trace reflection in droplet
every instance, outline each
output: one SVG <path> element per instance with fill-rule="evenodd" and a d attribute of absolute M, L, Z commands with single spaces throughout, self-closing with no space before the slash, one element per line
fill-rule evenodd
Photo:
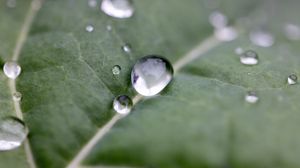
<path fill-rule="evenodd" d="M 157 94 L 163 90 L 170 82 L 172 80 L 173 74 L 173 68 L 170 62 L 166 59 L 159 56 L 151 55 L 142 58 L 138 60 L 136 64 L 134 66 L 131 73 L 131 81 L 134 88 L 138 93 L 144 96 L 152 96 Z"/>
<path fill-rule="evenodd" d="M 245 65 L 254 65 L 258 64 L 258 56 L 256 52 L 252 50 L 249 50 L 245 52 L 240 56 L 240 62 Z"/>
<path fill-rule="evenodd" d="M 119 75 L 121 71 L 121 67 L 119 65 L 115 65 L 114 67 L 113 65 L 112 71 L 113 75 Z"/>
<path fill-rule="evenodd" d="M 13 93 L 13 100 L 16 101 L 20 101 L 22 98 L 22 94 L 20 92 L 17 92 Z"/>
<path fill-rule="evenodd" d="M 92 8 L 98 7 L 97 6 L 97 1 L 95 0 L 88 0 L 88 6 Z"/>
<path fill-rule="evenodd" d="M 233 27 L 223 27 L 225 28 L 215 29 L 214 35 L 215 33 L 216 38 L 222 41 L 231 41 L 237 38 L 238 34 L 236 29 Z"/>
<path fill-rule="evenodd" d="M 16 62 L 10 61 L 11 62 L 6 62 L 4 65 L 3 69 L 4 73 L 8 78 L 15 79 L 19 76 L 21 72 L 21 68 Z"/>
<path fill-rule="evenodd" d="M 300 40 L 300 29 L 299 25 L 291 24 L 286 24 L 284 27 L 284 32 L 286 36 L 289 40 Z"/>
<path fill-rule="evenodd" d="M 22 121 L 16 118 L 12 117 L 7 117 L 9 118 L 0 119 L 0 151 L 5 151 L 14 149 L 18 147 L 23 143 L 26 138 L 28 133 L 27 129 Z"/>
<path fill-rule="evenodd" d="M 290 76 L 289 74 L 287 81 L 289 85 L 293 85 L 297 83 L 298 78 L 295 74 L 291 74 Z"/>
<path fill-rule="evenodd" d="M 121 96 L 117 96 L 114 100 L 113 103 L 113 107 L 116 112 L 124 115 L 128 114 L 131 110 L 133 105 L 133 103 L 131 99 L 131 98 L 126 95 L 119 95 Z"/>
<path fill-rule="evenodd" d="M 257 92 L 251 91 L 250 91 L 246 94 L 245 99 L 245 101 L 249 103 L 256 103 L 259 99 L 256 93 Z"/>
<path fill-rule="evenodd" d="M 127 53 L 130 53 L 131 51 L 131 45 L 130 44 L 126 44 L 122 46 L 122 50 Z"/>
<path fill-rule="evenodd" d="M 209 21 L 212 26 L 217 29 L 222 28 L 227 26 L 228 22 L 228 20 L 226 16 L 222 13 L 218 11 L 214 11 L 216 12 L 211 13 L 209 17 Z"/>
<path fill-rule="evenodd" d="M 132 0 L 102 0 L 101 6 L 101 10 L 106 14 L 113 17 L 118 18 L 130 18 L 134 13 L 134 9 L 133 5 Z"/>
<path fill-rule="evenodd" d="M 86 31 L 89 32 L 93 32 L 94 31 L 94 27 L 91 25 L 87 25 L 86 27 Z"/>
<path fill-rule="evenodd" d="M 250 33 L 250 39 L 252 43 L 258 46 L 263 47 L 271 47 L 274 43 L 275 41 L 273 36 L 269 32 L 258 30 L 259 31 L 254 31 Z"/>

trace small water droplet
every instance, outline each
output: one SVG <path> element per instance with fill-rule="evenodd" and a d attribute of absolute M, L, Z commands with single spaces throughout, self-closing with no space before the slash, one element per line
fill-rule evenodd
<path fill-rule="evenodd" d="M 13 97 L 14 101 L 20 101 L 22 98 L 22 94 L 19 92 L 15 92 L 14 94 L 13 92 Z"/>
<path fill-rule="evenodd" d="M 119 75 L 121 71 L 121 67 L 119 65 L 115 65 L 114 67 L 113 65 L 112 71 L 113 75 Z"/>
<path fill-rule="evenodd" d="M 21 146 L 22 142 L 26 139 L 28 132 L 26 127 L 24 123 L 20 120 L 14 117 L 6 117 L 8 118 L 1 119 L 0 122 L 0 151 L 5 151 L 14 149 L 20 146 Z"/>
<path fill-rule="evenodd" d="M 297 83 L 298 78 L 295 74 L 291 74 L 290 76 L 289 74 L 287 81 L 289 85 L 293 85 Z"/>
<path fill-rule="evenodd" d="M 238 55 L 242 55 L 240 54 L 244 53 L 244 50 L 240 47 L 238 47 L 235 49 L 235 53 Z"/>
<path fill-rule="evenodd" d="M 126 44 L 122 46 L 122 50 L 127 53 L 130 53 L 131 51 L 131 45 L 130 44 Z"/>
<path fill-rule="evenodd" d="M 237 38 L 238 34 L 236 29 L 232 27 L 222 27 L 224 28 L 217 29 L 216 28 L 214 33 L 217 38 L 222 41 L 231 41 Z"/>
<path fill-rule="evenodd" d="M 6 6 L 10 8 L 15 8 L 17 4 L 17 1 L 15 0 L 7 0 L 6 2 Z"/>
<path fill-rule="evenodd" d="M 300 40 L 300 27 L 298 25 L 292 24 L 286 24 L 284 27 L 284 32 L 286 36 L 289 40 Z"/>
<path fill-rule="evenodd" d="M 128 114 L 131 110 L 133 105 L 133 103 L 131 99 L 131 98 L 126 95 L 119 95 L 121 96 L 117 96 L 114 100 L 113 103 L 113 107 L 116 112 L 124 115 Z"/>
<path fill-rule="evenodd" d="M 256 52 L 252 50 L 249 50 L 245 52 L 240 56 L 240 62 L 245 65 L 254 65 L 258 64 L 258 56 Z"/>
<path fill-rule="evenodd" d="M 16 62 L 10 61 L 11 62 L 6 62 L 4 65 L 3 69 L 4 73 L 8 78 L 15 79 L 19 76 L 21 72 L 21 68 Z"/>
<path fill-rule="evenodd" d="M 246 94 L 245 98 L 245 102 L 246 101 L 249 103 L 256 103 L 259 99 L 256 93 L 257 92 L 251 91 L 250 91 Z"/>
<path fill-rule="evenodd" d="M 172 80 L 173 74 L 173 68 L 170 62 L 166 59 L 159 56 L 151 55 L 139 59 L 135 65 L 134 66 L 131 73 L 131 81 L 134 88 L 138 93 L 144 96 L 152 96 L 157 94 L 163 90 L 170 82 Z"/>
<path fill-rule="evenodd" d="M 97 6 L 97 1 L 95 0 L 88 0 L 88 6 L 92 8 L 98 7 Z"/>
<path fill-rule="evenodd" d="M 275 41 L 273 36 L 269 32 L 258 30 L 259 31 L 254 31 L 250 33 L 250 39 L 252 43 L 258 46 L 263 47 L 270 47 L 274 44 L 274 40 Z"/>
<path fill-rule="evenodd" d="M 112 26 L 111 25 L 107 25 L 106 28 L 107 31 L 111 31 L 112 30 Z"/>
<path fill-rule="evenodd" d="M 93 32 L 94 31 L 94 27 L 91 25 L 87 25 L 86 27 L 86 31 L 89 32 Z"/>
<path fill-rule="evenodd" d="M 218 11 L 214 11 L 216 12 L 212 12 L 209 17 L 209 21 L 211 25 L 215 28 L 219 29 L 220 28 L 226 27 L 227 23 L 228 25 L 228 20 L 226 16 L 222 13 Z"/>
<path fill-rule="evenodd" d="M 103 0 L 101 4 L 101 10 L 106 14 L 113 17 L 118 18 L 130 18 L 134 13 L 134 9 L 133 5 L 132 0 Z"/>

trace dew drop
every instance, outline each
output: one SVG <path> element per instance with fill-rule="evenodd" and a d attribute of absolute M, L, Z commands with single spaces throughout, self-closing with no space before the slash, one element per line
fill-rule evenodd
<path fill-rule="evenodd" d="M 0 151 L 5 151 L 14 149 L 22 145 L 22 141 L 23 143 L 26 138 L 28 133 L 27 129 L 22 121 L 14 117 L 6 117 L 8 118 L 1 119 L 0 122 Z"/>
<path fill-rule="evenodd" d="M 94 27 L 91 25 L 87 25 L 85 29 L 86 29 L 87 32 L 93 32 L 94 31 Z"/>
<path fill-rule="evenodd" d="M 20 92 L 17 92 L 13 93 L 13 100 L 16 101 L 20 101 L 22 98 L 22 94 Z"/>
<path fill-rule="evenodd" d="M 140 94 L 144 96 L 152 96 L 157 94 L 163 90 L 170 82 L 172 80 L 173 74 L 173 68 L 170 62 L 166 59 L 159 56 L 151 55 L 139 59 L 135 65 L 134 66 L 131 73 L 131 82 L 135 90 Z"/>
<path fill-rule="evenodd" d="M 15 0 L 7 0 L 6 2 L 6 6 L 10 8 L 15 8 L 17 4 L 17 1 Z"/>
<path fill-rule="evenodd" d="M 21 71 L 21 67 L 15 62 L 11 61 L 12 62 L 6 62 L 4 65 L 3 69 L 4 73 L 8 78 L 15 79 L 20 75 Z"/>
<path fill-rule="evenodd" d="M 298 77 L 294 74 L 292 74 L 288 76 L 287 81 L 289 85 L 293 85 L 297 83 Z"/>
<path fill-rule="evenodd" d="M 258 56 L 256 52 L 252 50 L 249 50 L 245 52 L 240 56 L 240 62 L 245 65 L 254 65 L 258 64 Z"/>
<path fill-rule="evenodd" d="M 112 30 L 112 26 L 111 25 L 107 25 L 106 28 L 107 31 L 111 31 Z"/>
<path fill-rule="evenodd" d="M 237 55 L 241 55 L 244 51 L 241 47 L 238 47 L 234 50 Z"/>
<path fill-rule="evenodd" d="M 88 0 L 88 6 L 92 8 L 98 7 L 97 6 L 97 1 L 95 0 Z"/>
<path fill-rule="evenodd" d="M 256 93 L 257 92 L 251 91 L 250 91 L 246 94 L 245 99 L 245 101 L 249 103 L 256 103 L 259 99 Z"/>
<path fill-rule="evenodd" d="M 131 45 L 130 44 L 126 44 L 122 46 L 122 50 L 127 53 L 130 53 L 131 51 Z"/>
<path fill-rule="evenodd" d="M 274 43 L 274 37 L 269 33 L 264 31 L 258 30 L 260 31 L 254 31 L 250 33 L 250 39 L 252 43 L 258 46 L 263 47 L 271 47 Z"/>
<path fill-rule="evenodd" d="M 121 71 L 121 67 L 119 65 L 115 65 L 114 67 L 113 65 L 112 71 L 113 75 L 119 75 Z"/>
<path fill-rule="evenodd" d="M 211 13 L 209 17 L 209 21 L 212 26 L 217 29 L 221 28 L 226 27 L 227 23 L 228 25 L 228 20 L 226 16 L 222 13 L 218 11 L 214 11 L 216 12 Z"/>
<path fill-rule="evenodd" d="M 236 29 L 232 27 L 222 27 L 224 28 L 217 29 L 216 28 L 214 33 L 217 38 L 222 41 L 231 41 L 237 38 L 238 34 Z"/>
<path fill-rule="evenodd" d="M 300 40 L 300 27 L 298 25 L 292 24 L 286 24 L 284 27 L 284 32 L 286 37 L 290 40 Z"/>
<path fill-rule="evenodd" d="M 134 14 L 134 10 L 132 0 L 103 0 L 101 4 L 101 10 L 106 14 L 113 17 L 118 18 L 129 18 Z"/>
<path fill-rule="evenodd" d="M 119 95 L 121 96 L 117 96 L 114 100 L 113 103 L 113 107 L 116 112 L 120 114 L 126 115 L 127 114 L 131 111 L 133 104 L 132 100 L 131 99 L 131 98 L 126 95 Z"/>

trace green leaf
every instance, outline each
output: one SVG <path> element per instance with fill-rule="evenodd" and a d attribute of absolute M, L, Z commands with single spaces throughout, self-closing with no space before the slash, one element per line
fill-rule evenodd
<path fill-rule="evenodd" d="M 300 75 L 299 45 L 299 41 L 289 41 L 281 30 L 286 23 L 300 24 L 297 17 L 299 2 L 292 0 L 283 2 L 275 1 L 258 1 L 236 0 L 218 1 L 196 0 L 138 0 L 134 1 L 135 15 L 128 19 L 118 19 L 107 16 L 99 8 L 100 0 L 96 8 L 89 7 L 87 1 L 77 0 L 58 0 L 44 1 L 41 8 L 35 16 L 36 6 L 29 6 L 30 1 L 17 1 L 16 8 L 5 7 L 6 0 L 0 0 L 0 55 L 3 63 L 16 55 L 23 71 L 17 81 L 17 89 L 23 96 L 21 107 L 25 121 L 30 130 L 29 139 L 30 144 L 13 151 L 0 153 L 0 167 L 35 167 L 30 163 L 30 152 L 34 157 L 34 165 L 43 168 L 51 167 L 56 168 L 69 166 L 84 167 L 111 166 L 183 168 L 196 167 L 268 168 L 298 168 L 300 164 L 298 157 L 300 153 L 300 136 L 297 131 L 300 119 L 299 110 L 299 84 L 288 86 L 286 80 L 288 75 L 293 73 Z M 177 71 L 171 84 L 158 96 L 137 102 L 131 114 L 120 120 L 111 107 L 113 98 L 120 94 L 136 95 L 130 84 L 130 70 L 137 59 L 150 54 L 163 55 L 173 63 Z M 229 25 L 234 25 L 240 32 L 238 39 L 231 42 L 221 42 L 213 37 L 213 29 L 207 20 L 213 10 L 218 10 L 229 16 Z M 0 116 L 16 115 L 8 81 L 1 71 L 0 79 L 1 97 Z M 275 43 L 272 47 L 264 48 L 254 46 L 249 40 L 248 33 L 258 27 L 267 29 L 275 36 Z M 259 55 L 259 65 L 249 67 L 241 64 L 238 57 L 233 51 L 238 47 L 255 50 Z M 248 90 L 256 90 L 260 101 L 254 105 L 245 102 L 244 97 Z M 113 65 L 119 65 L 122 69 L 120 75 L 114 76 L 111 71 Z M 120 47 L 126 44 L 132 45 L 132 52 L 124 53 Z M 94 25 L 95 31 L 85 32 L 86 25 Z M 25 17 L 29 14 L 34 19 L 32 25 Z M 21 44 L 21 53 L 16 52 L 17 44 Z M 20 34 L 24 35 L 24 47 L 20 39 Z M 29 27 L 29 32 L 24 31 L 24 25 Z M 106 26 L 111 26 L 112 30 L 108 31 Z"/>

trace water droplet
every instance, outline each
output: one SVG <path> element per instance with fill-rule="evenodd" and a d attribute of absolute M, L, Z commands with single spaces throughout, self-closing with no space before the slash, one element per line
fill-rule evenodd
<path fill-rule="evenodd" d="M 122 50 L 127 53 L 130 53 L 131 51 L 131 45 L 130 44 L 126 44 L 122 46 Z"/>
<path fill-rule="evenodd" d="M 258 30 L 260 31 L 254 31 L 250 33 L 250 39 L 252 43 L 258 46 L 263 47 L 271 47 L 274 43 L 274 37 L 269 33 L 264 31 Z"/>
<path fill-rule="evenodd" d="M 258 64 L 258 56 L 256 52 L 252 50 L 249 50 L 245 52 L 240 56 L 240 62 L 245 65 L 254 65 Z"/>
<path fill-rule="evenodd" d="M 113 107 L 116 112 L 124 115 L 128 114 L 131 110 L 133 105 L 133 103 L 131 99 L 131 98 L 126 95 L 119 95 L 121 96 L 117 96 L 114 100 L 113 103 Z"/>
<path fill-rule="evenodd" d="M 226 16 L 222 13 L 218 11 L 214 11 L 216 12 L 211 13 L 209 17 L 209 21 L 211 25 L 215 28 L 219 29 L 220 28 L 226 27 L 227 23 L 228 25 L 228 20 Z"/>
<path fill-rule="evenodd" d="M 22 94 L 20 92 L 17 92 L 13 93 L 13 99 L 16 101 L 20 101 L 22 98 Z"/>
<path fill-rule="evenodd" d="M 113 65 L 112 71 L 113 75 L 119 75 L 121 71 L 121 67 L 119 65 L 115 65 L 114 67 Z"/>
<path fill-rule="evenodd" d="M 15 62 L 11 61 L 12 62 L 6 62 L 4 65 L 3 69 L 4 73 L 8 78 L 15 79 L 20 75 L 21 71 L 21 67 Z"/>
<path fill-rule="evenodd" d="M 6 6 L 10 8 L 15 8 L 17 4 L 16 0 L 7 0 L 6 2 Z"/>
<path fill-rule="evenodd" d="M 289 74 L 287 81 L 289 85 L 293 85 L 297 83 L 298 78 L 295 74 L 291 74 L 290 76 Z"/>
<path fill-rule="evenodd" d="M 94 31 L 94 27 L 91 25 L 87 25 L 86 27 L 86 31 L 89 32 L 93 32 Z"/>
<path fill-rule="evenodd" d="M 245 101 L 247 101 L 249 103 L 256 103 L 259 99 L 256 93 L 257 92 L 251 91 L 249 91 L 245 97 Z"/>
<path fill-rule="evenodd" d="M 88 6 L 92 8 L 98 7 L 97 6 L 97 1 L 95 0 L 88 0 Z"/>
<path fill-rule="evenodd" d="M 300 40 L 300 27 L 298 25 L 292 24 L 286 24 L 284 27 L 284 32 L 286 36 L 289 40 Z"/>
<path fill-rule="evenodd" d="M 237 47 L 235 50 L 235 52 L 237 55 L 241 55 L 244 51 L 241 47 Z"/>
<path fill-rule="evenodd" d="M 144 96 L 152 96 L 157 94 L 163 90 L 169 83 L 172 79 L 173 75 L 173 68 L 170 62 L 164 58 L 163 58 L 159 56 L 151 55 L 139 59 L 135 65 L 134 66 L 131 73 L 131 81 L 134 88 L 138 93 Z"/>
<path fill-rule="evenodd" d="M 106 28 L 107 31 L 111 31 L 112 30 L 112 26 L 111 25 L 107 25 Z"/>
<path fill-rule="evenodd" d="M 118 18 L 129 18 L 133 15 L 134 11 L 132 0 L 103 0 L 101 4 L 101 10 L 106 14 L 113 17 Z"/>
<path fill-rule="evenodd" d="M 231 41 L 237 38 L 238 34 L 236 29 L 232 27 L 223 27 L 225 28 L 215 29 L 215 32 L 214 33 L 217 38 L 222 41 Z"/>
<path fill-rule="evenodd" d="M 28 133 L 27 129 L 22 121 L 14 117 L 6 117 L 8 118 L 1 119 L 0 122 L 0 151 L 5 151 L 14 149 L 20 146 L 21 146 L 22 142 L 26 139 Z"/>

